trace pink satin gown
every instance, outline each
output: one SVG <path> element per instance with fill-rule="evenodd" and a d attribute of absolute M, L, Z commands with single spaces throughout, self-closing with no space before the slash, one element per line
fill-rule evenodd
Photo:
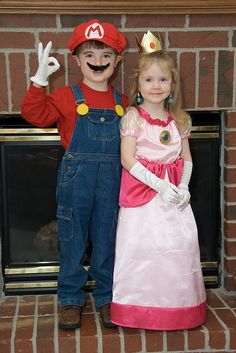
<path fill-rule="evenodd" d="M 190 204 L 182 211 L 162 200 L 158 194 L 150 189 L 145 191 L 150 194 L 144 202 L 140 202 L 140 192 L 133 192 L 136 188 L 136 180 L 130 181 L 124 174 L 122 182 L 120 200 L 121 205 L 118 222 L 116 246 L 116 253 L 114 273 L 113 298 L 111 309 L 111 317 L 113 322 L 120 326 L 156 330 L 174 330 L 194 328 L 204 323 L 206 316 L 206 296 L 200 261 L 198 234 L 195 219 Z M 165 123 L 157 119 L 153 121 L 144 111 L 140 111 L 142 124 L 129 124 L 121 129 L 121 133 L 124 137 L 128 135 L 136 137 L 137 143 L 137 157 L 153 172 L 153 166 L 158 166 L 156 174 L 163 177 L 177 183 L 181 176 L 182 170 L 182 163 L 178 164 L 176 168 L 178 175 L 177 179 L 169 172 L 179 159 L 181 148 L 181 138 L 174 122 L 171 118 Z M 171 137 L 169 144 L 163 144 L 160 140 L 160 135 L 163 130 L 168 131 Z M 132 113 L 137 119 L 137 110 L 130 114 L 132 121 Z"/>

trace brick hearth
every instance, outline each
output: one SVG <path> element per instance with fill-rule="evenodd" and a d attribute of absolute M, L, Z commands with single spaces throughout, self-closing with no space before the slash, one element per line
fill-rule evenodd
<path fill-rule="evenodd" d="M 96 311 L 90 294 L 87 294 L 86 305 L 82 317 L 82 327 L 74 331 L 64 331 L 58 330 L 58 315 L 59 309 L 56 295 L 37 295 L 6 297 L 0 302 L 0 353 L 7 353 L 122 353 L 173 352 L 177 353 L 190 352 L 200 353 L 207 352 L 236 352 L 236 297 L 225 293 L 218 289 L 207 289 L 208 307 L 207 320 L 204 326 L 190 330 L 165 332 L 121 328 L 117 329 L 104 329 L 101 324 L 99 315 Z"/>

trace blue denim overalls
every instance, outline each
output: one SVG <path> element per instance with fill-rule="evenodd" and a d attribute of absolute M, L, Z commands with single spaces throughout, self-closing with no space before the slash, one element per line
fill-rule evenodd
<path fill-rule="evenodd" d="M 58 206 L 57 211 L 60 259 L 60 270 L 58 280 L 58 294 L 61 305 L 83 305 L 85 295 L 82 288 L 86 283 L 89 274 L 92 279 L 96 281 L 96 287 L 93 291 L 93 296 L 97 307 L 111 302 L 116 230 L 121 169 L 120 158 L 120 141 L 119 128 L 120 118 L 114 110 L 108 109 L 90 109 L 86 115 L 78 115 L 71 141 L 66 151 L 61 164 L 58 178 L 57 195 Z M 82 264 L 86 252 L 88 236 L 90 236 L 92 247 L 89 272 L 85 270 Z M 79 86 L 72 86 L 77 105 L 85 101 Z M 121 104 L 121 95 L 114 91 L 115 104 Z"/>

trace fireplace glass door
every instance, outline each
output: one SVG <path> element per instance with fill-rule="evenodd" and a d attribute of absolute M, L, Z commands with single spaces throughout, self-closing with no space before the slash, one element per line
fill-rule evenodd
<path fill-rule="evenodd" d="M 27 142 L 27 143 L 13 143 L 2 144 L 3 179 L 2 188 L 3 186 L 4 222 L 5 227 L 4 232 L 4 250 L 8 255 L 5 259 L 5 266 L 30 266 L 44 263 L 49 264 L 58 262 L 58 255 L 57 234 L 55 214 L 56 200 L 55 201 L 56 178 L 56 174 L 60 145 L 55 143 L 51 144 Z"/>
<path fill-rule="evenodd" d="M 21 121 L 21 125 L 14 127 L 11 119 L 3 119 L 6 123 L 0 127 L 0 159 L 1 164 L 0 183 L 0 214 L 2 250 L 2 263 L 5 294 L 34 293 L 56 292 L 58 270 L 59 266 L 56 214 L 56 192 L 57 170 L 64 151 L 60 144 L 60 140 L 56 129 L 38 129 L 31 126 L 25 126 L 19 116 L 17 121 Z M 191 201 L 199 232 L 199 239 L 204 280 L 207 286 L 213 287 L 219 285 L 220 235 L 220 120 L 219 114 L 206 112 L 192 113 L 193 127 L 190 139 L 190 144 L 194 166 L 190 185 Z M 89 266 L 90 247 L 88 243 L 88 250 L 84 265 Z M 94 282 L 88 281 L 88 288 L 92 288 Z"/>

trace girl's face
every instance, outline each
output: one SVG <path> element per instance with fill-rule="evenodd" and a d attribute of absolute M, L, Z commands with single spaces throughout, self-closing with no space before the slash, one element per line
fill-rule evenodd
<path fill-rule="evenodd" d="M 78 66 L 80 66 L 82 73 L 84 77 L 84 83 L 90 87 L 96 89 L 100 83 L 101 84 L 106 83 L 112 75 L 117 64 L 120 60 L 120 56 L 117 56 L 115 52 L 112 48 L 102 48 L 104 49 L 90 48 L 82 47 L 78 55 L 76 58 Z"/>
<path fill-rule="evenodd" d="M 172 82 L 172 76 L 170 71 L 167 67 L 164 62 L 161 65 L 157 62 L 153 62 L 150 67 L 145 70 L 141 71 L 139 78 L 139 90 L 143 98 L 145 103 L 160 104 L 164 104 L 165 99 L 169 96 L 171 92 Z"/>

